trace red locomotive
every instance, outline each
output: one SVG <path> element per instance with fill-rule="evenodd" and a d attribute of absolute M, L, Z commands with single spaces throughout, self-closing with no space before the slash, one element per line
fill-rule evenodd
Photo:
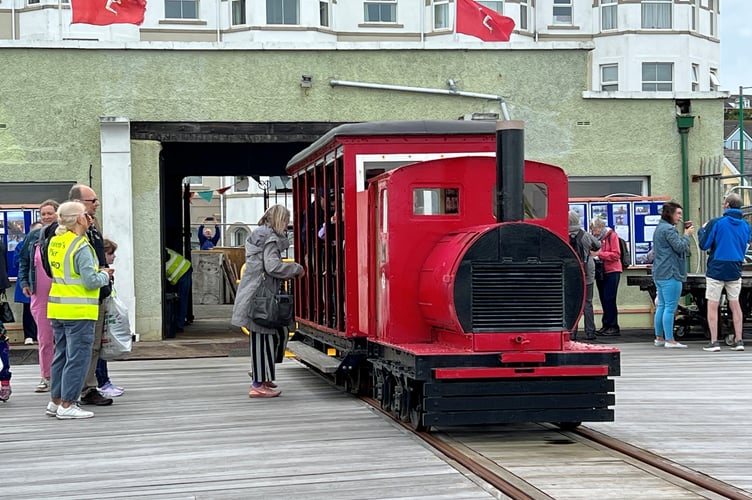
<path fill-rule="evenodd" d="M 568 243 L 567 177 L 559 167 L 523 160 L 523 126 L 518 122 L 423 121 L 366 123 L 338 126 L 292 159 L 286 168 L 293 179 L 296 260 L 307 267 L 306 277 L 296 283 L 296 331 L 289 348 L 309 364 L 334 375 L 336 381 L 352 392 L 370 392 L 384 408 L 416 427 L 523 422 L 551 422 L 573 427 L 583 421 L 613 421 L 614 382 L 607 377 L 620 374 L 620 355 L 618 349 L 568 341 L 583 309 L 585 285 L 582 265 Z"/>

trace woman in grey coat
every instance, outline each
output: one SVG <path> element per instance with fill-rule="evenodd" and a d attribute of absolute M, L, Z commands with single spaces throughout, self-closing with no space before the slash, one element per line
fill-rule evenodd
<path fill-rule="evenodd" d="M 290 214 L 286 207 L 279 205 L 274 205 L 267 210 L 258 222 L 259 227 L 253 231 L 246 241 L 246 259 L 245 270 L 239 284 L 233 309 L 232 320 L 233 325 L 247 328 L 250 332 L 251 353 L 252 365 L 251 374 L 253 381 L 248 397 L 255 398 L 269 398 L 279 396 L 281 391 L 275 389 L 275 353 L 279 339 L 276 329 L 263 327 L 254 323 L 249 316 L 252 299 L 260 285 L 264 271 L 272 281 L 271 285 L 274 290 L 278 289 L 284 280 L 304 275 L 304 268 L 296 263 L 287 263 L 282 261 L 281 253 L 289 248 L 289 242 L 285 235 L 290 218 Z"/>

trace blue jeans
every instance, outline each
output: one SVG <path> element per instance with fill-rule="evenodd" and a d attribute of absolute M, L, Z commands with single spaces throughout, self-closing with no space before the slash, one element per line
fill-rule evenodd
<path fill-rule="evenodd" d="M 91 358 L 95 332 L 96 320 L 61 320 L 51 319 L 54 337 L 55 350 L 51 368 L 51 399 L 61 399 L 65 402 L 74 402 L 78 400 L 84 385 L 87 372 Z"/>
<path fill-rule="evenodd" d="M 100 358 L 97 362 L 95 373 L 97 379 L 98 387 L 102 387 L 110 381 L 108 373 L 107 363 L 108 362 Z"/>
<path fill-rule="evenodd" d="M 655 329 L 655 336 L 665 338 L 665 340 L 673 342 L 674 317 L 682 291 L 682 282 L 674 279 L 666 279 L 664 280 L 655 280 L 658 300 L 654 321 Z"/>
<path fill-rule="evenodd" d="M 617 294 L 621 273 L 619 272 L 606 273 L 602 280 L 596 280 L 596 284 L 598 289 L 599 297 L 603 309 L 602 322 L 602 328 L 606 329 L 610 328 L 619 329 L 617 303 Z"/>

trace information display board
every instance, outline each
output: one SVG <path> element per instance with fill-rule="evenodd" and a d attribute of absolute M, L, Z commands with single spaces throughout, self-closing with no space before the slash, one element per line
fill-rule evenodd
<path fill-rule="evenodd" d="M 605 221 L 607 226 L 612 228 L 629 245 L 632 261 L 631 266 L 643 266 L 649 263 L 648 254 L 652 248 L 653 234 L 659 221 L 663 204 L 671 198 L 667 197 L 630 197 L 627 198 L 570 199 L 569 209 L 578 213 L 583 230 L 588 230 L 593 219 L 599 218 Z"/>
<path fill-rule="evenodd" d="M 15 256 L 16 248 L 23 242 L 33 220 L 38 220 L 39 216 L 39 209 L 7 209 L 5 210 L 0 210 L 0 240 L 4 245 L 6 252 L 6 256 L 8 267 L 8 273 L 10 277 L 16 277 L 18 271 Z"/>

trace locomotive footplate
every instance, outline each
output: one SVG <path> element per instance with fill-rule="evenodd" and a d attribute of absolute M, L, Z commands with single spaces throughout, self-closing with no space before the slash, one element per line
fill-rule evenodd
<path fill-rule="evenodd" d="M 549 422 L 572 427 L 584 421 L 614 421 L 614 380 L 607 378 L 620 373 L 619 351 L 586 352 L 547 352 L 543 363 L 502 363 L 500 353 L 469 356 L 443 355 L 414 355 L 408 352 L 381 345 L 376 348 L 379 360 L 373 359 L 373 395 L 385 409 L 397 417 L 410 422 L 417 428 L 448 426 L 534 422 Z"/>

